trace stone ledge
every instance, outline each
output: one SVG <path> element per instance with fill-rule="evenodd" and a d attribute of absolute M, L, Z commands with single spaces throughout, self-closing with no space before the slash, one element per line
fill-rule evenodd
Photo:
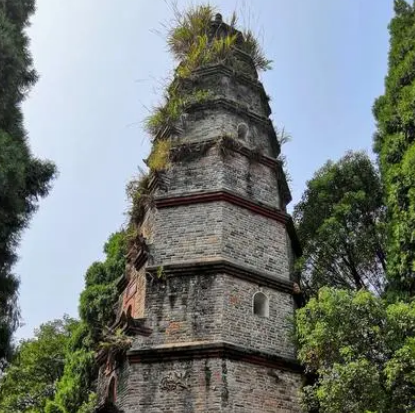
<path fill-rule="evenodd" d="M 160 209 L 169 207 L 184 206 L 205 203 L 218 202 L 223 201 L 238 206 L 265 217 L 279 222 L 285 225 L 291 240 L 293 248 L 297 256 L 301 256 L 302 252 L 301 246 L 296 234 L 292 218 L 288 214 L 278 209 L 267 206 L 258 202 L 254 202 L 240 195 L 227 190 L 221 190 L 219 191 L 210 191 L 196 192 L 174 196 L 160 197 L 154 198 L 155 206 Z"/>
<path fill-rule="evenodd" d="M 294 289 L 294 282 L 277 277 L 266 272 L 257 270 L 251 267 L 237 263 L 227 259 L 221 258 L 217 259 L 216 258 L 208 260 L 199 260 L 188 262 L 180 262 L 163 265 L 163 273 L 168 277 L 185 276 L 226 274 L 247 281 L 254 282 L 262 286 L 273 288 L 279 291 L 291 294 L 295 294 Z M 150 266 L 146 268 L 147 272 L 155 276 L 157 273 L 159 266 Z"/>
<path fill-rule="evenodd" d="M 257 78 L 253 78 L 247 75 L 242 73 L 238 73 L 228 66 L 222 63 L 217 63 L 213 64 L 207 65 L 193 71 L 189 79 L 192 80 L 192 76 L 198 77 L 199 76 L 207 76 L 213 74 L 221 74 L 226 75 L 230 77 L 235 77 L 242 80 L 247 83 L 248 83 L 259 90 L 265 93 L 264 89 L 262 85 Z"/>
<path fill-rule="evenodd" d="M 269 118 L 259 115 L 251 111 L 243 106 L 238 104 L 238 102 L 224 98 L 219 97 L 219 98 L 212 99 L 202 102 L 198 102 L 189 104 L 185 107 L 185 111 L 191 111 L 211 109 L 222 109 L 228 110 L 245 115 L 255 122 L 271 128 L 272 124 Z M 277 135 L 273 134 L 275 138 L 275 140 Z"/>
<path fill-rule="evenodd" d="M 225 147 L 232 149 L 236 152 L 249 158 L 252 158 L 252 155 L 255 151 L 255 149 L 248 146 L 241 142 L 236 138 L 228 138 L 224 136 L 218 136 L 195 141 L 180 141 L 173 144 L 171 148 L 172 152 L 185 145 L 191 147 L 195 147 L 207 145 L 215 145 L 219 140 L 223 140 Z M 275 158 L 259 153 L 255 155 L 258 162 L 273 169 L 278 169 L 282 162 L 276 158 Z"/>
<path fill-rule="evenodd" d="M 257 92 L 261 93 L 261 98 L 265 104 L 267 111 L 268 117 L 271 113 L 271 109 L 268 100 L 269 100 L 265 92 L 263 85 L 259 82 L 257 78 L 253 78 L 245 74 L 240 73 L 236 72 L 229 67 L 224 64 L 220 63 L 203 67 L 193 72 L 189 79 L 191 81 L 193 80 L 193 76 L 196 80 L 199 77 L 210 76 L 218 74 L 223 75 L 234 78 L 241 83 L 249 86 L 255 88 Z"/>
<path fill-rule="evenodd" d="M 236 102 L 223 98 L 216 99 L 212 99 L 205 102 L 199 103 L 192 103 L 185 107 L 185 112 L 202 111 L 209 109 L 214 110 L 226 110 L 235 113 L 239 114 L 246 117 L 251 121 L 266 127 L 269 133 L 270 141 L 274 154 L 277 156 L 281 151 L 277 136 L 271 121 L 269 118 L 257 115 L 257 114 L 242 106 L 241 106 Z"/>
<path fill-rule="evenodd" d="M 198 141 L 190 142 L 183 142 L 175 143 L 172 147 L 172 153 L 183 145 L 187 145 L 191 147 L 197 147 L 201 145 L 214 145 L 219 139 L 223 139 L 226 147 L 243 156 L 249 159 L 253 157 L 255 150 L 238 141 L 234 142 L 234 138 L 227 138 L 219 136 L 218 137 L 210 138 Z M 290 191 L 282 165 L 281 160 L 262 154 L 257 153 L 255 156 L 256 161 L 261 164 L 268 167 L 276 172 L 278 181 L 281 187 L 282 195 L 285 205 L 288 205 L 292 199 Z"/>
<path fill-rule="evenodd" d="M 223 358 L 235 361 L 240 361 L 265 367 L 294 372 L 302 372 L 304 368 L 294 359 L 275 355 L 234 345 L 226 342 L 193 342 L 188 343 L 183 343 L 179 345 L 173 345 L 143 349 L 130 350 L 127 354 L 128 359 L 131 364 L 142 363 L 158 363 L 166 361 L 178 361 L 198 359 L 215 358 Z"/>

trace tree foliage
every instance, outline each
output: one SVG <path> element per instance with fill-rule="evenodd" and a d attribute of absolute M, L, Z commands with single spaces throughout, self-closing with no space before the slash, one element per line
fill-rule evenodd
<path fill-rule="evenodd" d="M 126 237 L 124 230 L 111 235 L 103 248 L 106 256 L 104 262 L 94 262 L 85 273 L 85 288 L 80 297 L 79 309 L 81 321 L 73 333 L 68 345 L 64 370 L 63 374 L 58 383 L 55 397 L 47 402 L 45 409 L 45 413 L 92 413 L 96 398 L 94 392 L 94 381 L 97 376 L 97 366 L 95 360 L 95 354 L 104 339 L 104 329 L 114 321 L 114 306 L 118 298 L 115 282 L 125 273 Z"/>
<path fill-rule="evenodd" d="M 299 360 L 306 365 L 307 372 L 317 375 L 318 379 L 314 385 L 304 388 L 302 401 L 305 411 L 327 413 L 385 413 L 393 411 L 395 413 L 412 413 L 415 407 L 415 364 L 414 360 L 415 326 L 415 303 L 406 303 L 400 302 L 389 305 L 382 299 L 367 291 L 355 291 L 324 288 L 306 306 L 297 312 L 297 327 L 299 346 Z"/>
<path fill-rule="evenodd" d="M 96 402 L 93 383 L 96 378 L 97 368 L 95 361 L 95 352 L 104 336 L 102 329 L 114 320 L 114 305 L 117 298 L 115 282 L 123 274 L 125 266 L 126 240 L 124 232 L 117 232 L 110 237 L 104 248 L 106 261 L 93 263 L 85 274 L 85 289 L 81 295 L 80 308 L 81 321 L 75 324 L 71 320 L 70 336 L 66 334 L 64 343 L 59 343 L 50 331 L 52 327 L 56 330 L 59 326 L 58 322 L 48 324 L 40 329 L 42 333 L 38 340 L 22 344 L 16 356 L 17 362 L 7 369 L 2 392 L 5 412 L 34 413 L 40 412 L 55 413 L 92 413 Z M 30 357 L 26 356 L 26 346 L 29 346 Z M 58 366 L 52 365 L 52 361 L 60 362 Z M 43 372 L 47 377 L 43 380 Z"/>
<path fill-rule="evenodd" d="M 389 290 L 390 294 L 408 298 L 415 296 L 415 113 L 415 7 L 410 5 L 405 0 L 395 0 L 395 16 L 389 25 L 390 35 L 389 70 L 385 82 L 385 93 L 376 100 L 373 110 L 377 123 L 377 132 L 375 136 L 375 150 L 378 154 L 380 167 L 385 188 L 385 201 L 388 213 L 387 221 L 388 225 L 388 274 L 390 286 Z"/>
<path fill-rule="evenodd" d="M 415 408 L 415 303 L 413 299 L 415 291 L 415 86 L 415 7 L 403 0 L 394 0 L 395 16 L 389 25 L 390 35 L 389 70 L 385 82 L 385 93 L 376 100 L 373 110 L 377 123 L 375 143 L 382 181 L 386 229 L 385 234 L 387 257 L 386 273 L 387 283 L 386 293 L 383 297 L 364 290 L 355 291 L 324 288 L 303 308 L 297 312 L 296 322 L 300 360 L 315 380 L 303 389 L 303 404 L 305 411 L 327 413 L 337 412 L 364 413 L 413 413 Z M 318 240 L 321 232 L 312 232 L 312 244 Z M 381 192 L 372 191 L 367 194 L 376 199 Z M 315 221 L 319 222 L 319 210 L 315 209 Z"/>
<path fill-rule="evenodd" d="M 28 48 L 29 40 L 25 32 L 29 19 L 35 8 L 34 0 L 0 0 L 0 166 L 0 289 L 1 293 L 0 298 L 0 358 L 11 357 L 10 340 L 18 321 L 18 312 L 16 301 L 19 282 L 12 270 L 13 265 L 17 259 L 16 250 L 22 231 L 27 225 L 37 206 L 38 198 L 46 195 L 50 189 L 50 183 L 56 172 L 55 167 L 51 162 L 39 160 L 31 154 L 23 124 L 23 117 L 20 105 L 26 96 L 30 88 L 36 81 L 37 77 Z"/>
<path fill-rule="evenodd" d="M 294 217 L 300 239 L 303 245 L 303 255 L 298 264 L 302 277 L 305 292 L 309 295 L 313 295 L 323 286 L 355 289 L 366 288 L 381 293 L 384 282 L 384 272 L 386 264 L 384 225 L 384 209 L 382 195 L 382 188 L 379 175 L 368 156 L 362 153 L 348 153 L 337 162 L 328 161 L 309 182 L 301 200 L 294 209 Z"/>
<path fill-rule="evenodd" d="M 0 413 L 43 413 L 47 401 L 54 397 L 57 382 L 63 374 L 67 348 L 71 334 L 77 326 L 77 321 L 66 317 L 61 320 L 56 320 L 42 325 L 35 332 L 34 339 L 23 340 L 19 345 L 10 364 L 0 381 Z"/>

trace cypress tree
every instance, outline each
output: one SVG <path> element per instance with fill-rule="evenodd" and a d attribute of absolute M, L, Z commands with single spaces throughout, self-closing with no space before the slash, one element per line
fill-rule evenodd
<path fill-rule="evenodd" d="M 9 358 L 11 353 L 10 341 L 18 321 L 18 309 L 16 303 L 16 298 L 19 282 L 12 270 L 17 257 L 16 250 L 22 231 L 27 225 L 31 216 L 36 209 L 38 198 L 47 195 L 50 188 L 50 183 L 56 172 L 55 167 L 51 162 L 39 160 L 31 154 L 23 124 L 21 104 L 30 88 L 37 80 L 37 74 L 33 68 L 31 56 L 28 49 L 29 40 L 25 32 L 30 17 L 35 10 L 35 0 L 0 0 L 0 359 Z"/>
<path fill-rule="evenodd" d="M 374 148 L 378 155 L 381 173 L 385 189 L 385 201 L 387 209 L 388 241 L 388 257 L 389 297 L 394 298 L 409 298 L 415 296 L 415 136 L 415 6 L 409 4 L 403 0 L 394 0 L 395 15 L 389 26 L 390 36 L 389 67 L 385 82 L 385 93 L 376 100 L 373 109 L 377 124 Z"/>

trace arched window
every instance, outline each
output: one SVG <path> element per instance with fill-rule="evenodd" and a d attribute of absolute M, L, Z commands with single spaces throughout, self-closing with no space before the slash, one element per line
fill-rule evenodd
<path fill-rule="evenodd" d="M 237 125 L 237 131 L 238 139 L 245 141 L 247 141 L 249 134 L 249 129 L 246 123 L 241 123 Z"/>
<path fill-rule="evenodd" d="M 112 377 L 109 384 L 108 389 L 107 401 L 111 403 L 115 403 L 116 401 L 116 378 L 114 377 Z"/>
<path fill-rule="evenodd" d="M 127 310 L 127 314 L 126 314 L 128 319 L 132 318 L 132 305 L 129 305 L 128 309 Z"/>
<path fill-rule="evenodd" d="M 262 292 L 258 292 L 254 294 L 253 301 L 253 314 L 262 317 L 264 317 L 268 318 L 269 316 L 269 300 L 267 296 L 263 293 Z"/>

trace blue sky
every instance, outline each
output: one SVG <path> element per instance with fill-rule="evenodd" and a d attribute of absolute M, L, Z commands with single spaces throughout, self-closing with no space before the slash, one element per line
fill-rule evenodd
<path fill-rule="evenodd" d="M 23 237 L 19 252 L 21 257 L 15 271 L 21 276 L 20 304 L 25 325 L 17 332 L 17 337 L 28 337 L 40 323 L 68 314 L 77 316 L 78 296 L 83 287 L 83 275 L 91 263 L 102 258 L 102 247 L 108 235 L 123 226 L 127 204 L 124 187 L 148 153 L 149 143 L 141 124 L 149 109 L 161 99 L 163 85 L 174 67 L 163 38 L 153 31 L 163 31 L 162 23 L 168 22 L 173 15 L 165 0 L 38 0 L 38 9 L 29 31 L 33 56 L 41 78 L 24 105 L 25 120 L 33 152 L 37 156 L 54 160 L 61 172 L 49 197 L 40 203 L 40 208 Z M 293 205 L 299 200 L 306 182 L 327 159 L 338 159 L 349 149 L 370 151 L 374 125 L 371 109 L 374 98 L 382 93 L 387 66 L 388 36 L 387 25 L 392 15 L 392 0 L 218 0 L 214 3 L 226 18 L 235 9 L 241 13 L 240 25 L 248 24 L 260 36 L 267 56 L 274 61 L 273 70 L 260 76 L 272 99 L 273 119 L 292 135 L 292 141 L 284 147 L 292 180 Z M 179 8 L 190 2 L 178 0 Z"/>

